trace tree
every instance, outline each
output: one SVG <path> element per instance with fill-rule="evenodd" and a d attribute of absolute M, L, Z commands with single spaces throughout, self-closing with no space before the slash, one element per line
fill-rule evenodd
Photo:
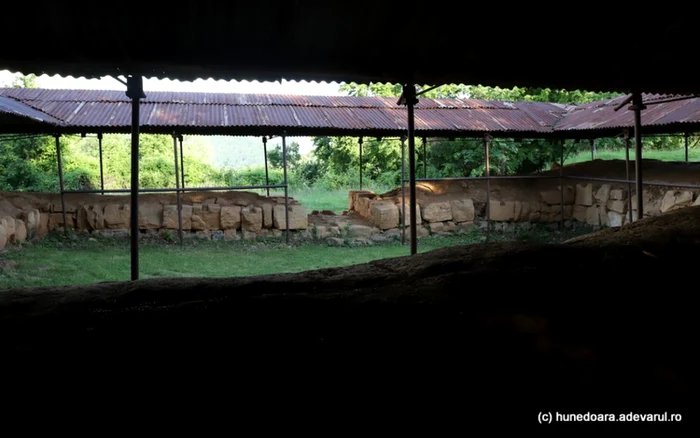
<path fill-rule="evenodd" d="M 289 169 L 293 169 L 301 162 L 301 155 L 299 151 L 299 144 L 296 142 L 292 142 L 286 146 L 287 158 L 287 165 Z M 274 168 L 282 169 L 284 164 L 282 150 L 281 146 L 279 145 L 267 152 L 267 157 L 269 165 Z"/>
<path fill-rule="evenodd" d="M 14 79 L 11 85 L 14 88 L 37 88 L 36 75 L 32 74 L 26 75 L 18 74 Z"/>

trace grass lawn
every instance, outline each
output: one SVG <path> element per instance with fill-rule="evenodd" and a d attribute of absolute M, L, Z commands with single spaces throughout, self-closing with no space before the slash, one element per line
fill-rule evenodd
<path fill-rule="evenodd" d="M 289 196 L 298 201 L 308 209 L 309 213 L 314 210 L 331 210 L 338 214 L 348 209 L 348 192 L 349 188 L 333 190 L 328 190 L 313 188 L 302 188 L 300 189 L 289 189 Z M 384 193 L 392 189 L 388 187 L 372 186 L 362 186 L 366 190 L 371 190 L 377 193 Z M 271 192 L 271 196 L 283 196 L 284 192 Z M 359 182 L 357 187 L 353 189 L 359 189 Z"/>
<path fill-rule="evenodd" d="M 665 161 L 685 161 L 685 149 L 679 149 L 675 150 L 653 151 L 643 151 L 643 158 L 660 160 Z M 601 159 L 605 160 L 618 159 L 625 160 L 625 150 L 621 149 L 616 151 L 606 150 L 600 150 L 596 152 L 596 159 Z M 565 160 L 565 164 L 569 164 L 588 161 L 591 161 L 591 154 L 589 150 L 571 156 Z M 700 161 L 700 148 L 689 148 L 689 161 Z M 630 149 L 630 160 L 635 160 L 635 152 L 633 148 Z"/>
<path fill-rule="evenodd" d="M 182 248 L 178 244 L 151 240 L 140 244 L 140 260 L 141 278 L 174 277 L 221 277 L 248 276 L 309 270 L 358 264 L 384 258 L 410 255 L 410 246 L 396 242 L 360 247 L 331 247 L 319 242 L 308 242 L 285 245 L 284 241 L 242 242 L 186 241 Z M 106 281 L 121 281 L 130 279 L 130 255 L 128 238 L 106 238 L 99 236 L 80 235 L 69 238 L 59 234 L 51 234 L 39 242 L 26 244 L 22 247 L 8 247 L 0 253 L 0 288 L 77 284 L 87 284 Z M 556 242 L 584 233 L 588 230 L 557 232 L 542 228 L 526 232 L 504 233 L 492 232 L 492 241 L 509 240 Z M 476 230 L 471 233 L 452 237 L 430 236 L 418 241 L 419 253 L 443 247 L 470 244 L 486 240 L 483 231 Z"/>

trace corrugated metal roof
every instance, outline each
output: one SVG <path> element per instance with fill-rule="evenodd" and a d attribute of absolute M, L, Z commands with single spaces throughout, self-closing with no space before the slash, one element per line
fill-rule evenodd
<path fill-rule="evenodd" d="M 582 105 L 568 112 L 565 117 L 556 123 L 554 131 L 583 131 L 630 128 L 634 128 L 634 113 L 623 106 L 618 112 L 614 110 L 627 96 L 623 96 L 613 99 Z M 657 127 L 681 124 L 700 124 L 700 98 L 691 98 L 682 100 L 652 104 L 648 104 L 646 109 L 642 110 L 642 126 Z M 676 96 L 672 96 L 653 94 L 644 94 L 642 98 L 644 102 L 648 103 Z"/>
<path fill-rule="evenodd" d="M 401 133 L 407 129 L 406 108 L 397 104 L 397 98 L 369 97 L 173 92 L 149 92 L 141 104 L 140 122 L 147 132 L 168 132 L 176 129 L 182 133 L 198 131 L 229 133 L 235 135 L 257 129 L 289 129 L 304 135 L 323 135 L 332 132 L 351 132 L 359 135 L 377 133 Z M 633 113 L 624 108 L 617 112 L 613 109 L 624 100 L 622 97 L 579 105 L 562 105 L 544 102 L 515 102 L 462 99 L 420 99 L 415 109 L 416 131 L 422 134 L 518 133 L 523 135 L 544 136 L 560 133 L 587 132 L 634 127 Z M 0 103 L 7 102 L 27 117 L 59 123 L 66 127 L 104 132 L 119 132 L 130 129 L 131 117 L 130 101 L 123 91 L 103 90 L 57 90 L 0 88 Z M 650 105 L 642 113 L 643 126 L 663 126 L 679 124 L 700 124 L 700 97 Z M 649 102 L 670 97 L 662 95 L 644 95 L 643 100 Z"/>
<path fill-rule="evenodd" d="M 34 123 L 47 124 L 53 126 L 61 125 L 61 121 L 43 112 L 36 110 L 13 99 L 6 97 L 0 95 L 0 114 L 2 114 L 4 123 L 10 123 L 11 120 L 18 123 Z"/>

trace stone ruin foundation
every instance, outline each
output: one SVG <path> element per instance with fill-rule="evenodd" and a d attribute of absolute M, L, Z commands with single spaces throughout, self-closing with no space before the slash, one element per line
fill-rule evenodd
<path fill-rule="evenodd" d="M 547 224 L 556 229 L 563 219 L 565 226 L 618 227 L 630 222 L 630 207 L 633 222 L 638 218 L 635 188 L 626 184 L 564 180 L 563 209 L 560 178 L 545 179 L 491 180 L 489 205 L 492 229 L 499 231 L 530 228 L 535 224 Z M 330 245 L 361 245 L 400 239 L 403 233 L 400 220 L 404 214 L 401 187 L 380 195 L 364 189 L 348 191 L 348 210 L 339 215 L 331 211 L 311 212 L 292 197 L 288 199 L 290 238 L 324 240 Z M 283 237 L 285 228 L 284 197 L 266 197 L 250 192 L 232 191 L 228 192 L 189 192 L 182 195 L 182 220 L 184 237 L 211 240 L 250 240 L 269 237 Z M 419 238 L 430 235 L 449 235 L 486 227 L 487 183 L 482 180 L 417 182 L 417 232 Z M 0 192 L 0 250 L 9 244 L 40 238 L 50 231 L 64 229 L 60 194 L 16 192 Z M 92 194 L 65 194 L 67 227 L 81 233 L 97 233 L 109 236 L 128 234 L 130 225 L 130 197 Z M 141 194 L 139 198 L 139 232 L 178 237 L 177 199 L 175 194 Z M 649 217 L 686 207 L 700 205 L 700 190 L 646 185 L 643 191 L 644 216 Z M 665 163 L 645 159 L 648 177 L 680 183 L 700 184 L 700 163 Z M 566 166 L 570 172 L 621 179 L 619 161 L 597 161 Z M 410 224 L 409 188 L 405 187 L 405 225 Z"/>

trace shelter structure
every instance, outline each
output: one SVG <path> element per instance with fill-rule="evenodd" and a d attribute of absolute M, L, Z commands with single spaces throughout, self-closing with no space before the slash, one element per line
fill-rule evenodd
<path fill-rule="evenodd" d="M 486 162 L 486 176 L 453 179 L 492 179 L 543 178 L 531 175 L 507 176 L 490 176 L 489 149 L 492 138 L 593 139 L 623 135 L 627 142 L 627 180 L 615 180 L 563 174 L 563 149 L 560 174 L 554 178 L 609 181 L 636 185 L 640 217 L 643 217 L 642 184 L 664 185 L 664 182 L 644 182 L 641 173 L 641 134 L 681 133 L 686 139 L 686 160 L 689 133 L 700 131 L 700 98 L 690 95 L 637 94 L 581 105 L 568 105 L 540 102 L 515 102 L 466 99 L 443 99 L 413 98 L 407 127 L 403 105 L 410 103 L 405 94 L 399 99 L 379 97 L 324 96 L 159 92 L 138 95 L 138 115 L 132 97 L 114 90 L 56 90 L 0 88 L 0 134 L 48 134 L 56 138 L 61 199 L 73 192 L 132 193 L 132 229 L 138 229 L 138 206 L 133 200 L 142 192 L 177 192 L 180 207 L 180 193 L 193 190 L 268 189 L 285 189 L 285 206 L 288 206 L 288 187 L 286 173 L 286 137 L 291 136 L 357 136 L 361 163 L 363 137 L 400 137 L 402 142 L 402 174 L 404 199 L 406 182 L 410 191 L 409 208 L 415 209 L 415 182 L 437 180 L 416 177 L 415 136 L 423 137 L 423 162 L 426 162 L 426 138 L 476 138 L 483 142 Z M 253 186 L 213 187 L 186 187 L 182 148 L 183 135 L 216 135 L 261 136 L 267 169 L 267 137 L 282 136 L 284 180 L 282 184 Z M 138 160 L 132 160 L 132 188 L 105 190 L 102 166 L 102 138 L 103 134 L 132 132 L 137 127 L 139 132 L 173 135 L 175 186 L 170 188 L 138 189 Z M 83 134 L 97 133 L 99 142 L 101 186 L 99 190 L 67 191 L 64 187 L 59 137 L 68 134 Z M 639 137 L 635 158 L 636 182 L 629 179 L 629 148 L 632 134 Z M 644 106 L 644 124 L 638 123 L 635 111 L 617 111 L 633 99 Z M 416 224 L 410 223 L 411 255 L 417 252 Z M 409 179 L 405 174 L 405 140 L 409 140 Z M 137 251 L 132 257 L 132 279 L 138 278 Z M 362 164 L 360 164 L 360 189 L 362 185 Z M 138 239 L 138 233 L 132 233 L 132 239 Z M 408 217 L 416 217 L 414 209 Z"/>

